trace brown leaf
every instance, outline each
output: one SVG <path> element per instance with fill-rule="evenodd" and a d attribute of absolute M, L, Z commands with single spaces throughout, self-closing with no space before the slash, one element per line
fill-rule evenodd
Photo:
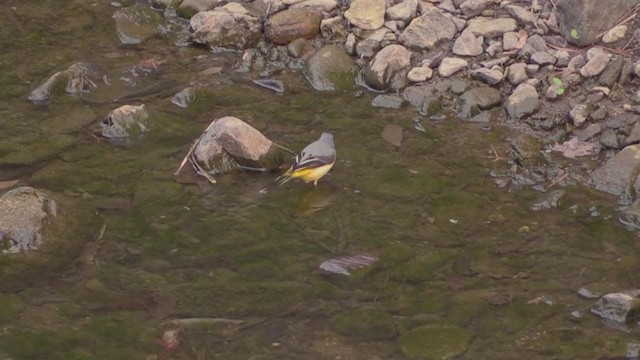
<path fill-rule="evenodd" d="M 564 157 L 570 158 L 574 158 L 578 156 L 583 156 L 592 155 L 596 153 L 596 143 L 584 142 L 586 141 L 581 141 L 576 137 L 574 137 L 569 140 L 561 144 L 557 143 L 549 147 L 551 150 L 561 152 Z"/>
<path fill-rule="evenodd" d="M 383 139 L 395 146 L 400 147 L 403 138 L 402 127 L 394 124 L 387 124 L 384 128 L 382 134 Z"/>

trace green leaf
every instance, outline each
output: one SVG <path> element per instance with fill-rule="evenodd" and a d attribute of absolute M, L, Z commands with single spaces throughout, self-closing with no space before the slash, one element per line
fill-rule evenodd
<path fill-rule="evenodd" d="M 556 91 L 557 95 L 563 95 L 565 91 L 565 89 L 561 86 L 557 88 Z"/>
<path fill-rule="evenodd" d="M 572 29 L 570 33 L 571 35 L 574 39 L 578 39 L 580 38 L 577 30 L 575 29 L 576 28 Z"/>
<path fill-rule="evenodd" d="M 564 85 L 562 84 L 562 80 L 557 77 L 553 77 L 552 79 L 553 83 L 554 83 L 559 86 L 560 86 Z"/>

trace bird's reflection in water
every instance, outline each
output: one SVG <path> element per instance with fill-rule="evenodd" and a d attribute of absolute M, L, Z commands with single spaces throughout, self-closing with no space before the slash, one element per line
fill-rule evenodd
<path fill-rule="evenodd" d="M 291 216 L 300 218 L 309 216 L 328 207 L 333 204 L 337 196 L 337 191 L 327 183 L 322 186 L 311 186 L 301 191 L 294 206 L 293 205 Z"/>

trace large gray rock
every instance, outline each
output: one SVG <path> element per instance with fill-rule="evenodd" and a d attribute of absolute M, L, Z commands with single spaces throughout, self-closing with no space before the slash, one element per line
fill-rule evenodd
<path fill-rule="evenodd" d="M 627 200 L 631 200 L 634 193 L 637 194 L 640 190 L 640 181 L 638 181 L 638 175 L 640 172 L 640 145 L 630 145 L 623 149 L 613 157 L 609 159 L 599 168 L 594 171 L 592 175 L 592 180 L 596 189 L 602 191 L 621 196 Z"/>
<path fill-rule="evenodd" d="M 213 121 L 200 137 L 193 151 L 194 158 L 203 169 L 212 174 L 222 173 L 237 169 L 241 166 L 253 168 L 264 168 L 273 170 L 283 163 L 282 153 L 279 148 L 257 130 L 240 119 L 232 116 L 226 116 Z"/>
<path fill-rule="evenodd" d="M 522 119 L 536 112 L 540 106 L 540 100 L 536 88 L 526 83 L 523 83 L 518 86 L 508 98 L 505 102 L 504 105 L 510 118 L 516 120 Z"/>
<path fill-rule="evenodd" d="M 379 51 L 371 61 L 365 68 L 363 73 L 365 82 L 374 89 L 379 90 L 386 90 L 387 88 L 398 89 L 404 85 L 404 80 L 411 64 L 411 52 L 401 45 L 393 44 L 386 47 Z"/>
<path fill-rule="evenodd" d="M 431 49 L 441 42 L 445 42 L 453 39 L 457 32 L 457 28 L 453 21 L 438 11 L 432 11 L 413 19 L 400 35 L 398 40 L 404 45 L 413 49 Z"/>
<path fill-rule="evenodd" d="M 354 26 L 367 30 L 374 30 L 382 27 L 384 23 L 386 2 L 385 0 L 352 0 L 349 9 L 344 14 L 346 19 Z"/>
<path fill-rule="evenodd" d="M 322 17 L 319 12 L 302 8 L 295 8 L 282 11 L 275 14 L 268 19 L 265 24 L 265 34 L 269 40 L 276 44 L 286 44 L 298 38 L 305 38 L 309 39 L 314 37 L 320 30 L 320 25 Z"/>
<path fill-rule="evenodd" d="M 556 4 L 556 16 L 558 20 L 560 31 L 567 41 L 578 46 L 585 46 L 590 45 L 595 42 L 598 35 L 612 27 L 621 17 L 635 6 L 640 4 L 640 0 L 608 0 L 606 3 L 601 0 L 558 0 Z"/>
<path fill-rule="evenodd" d="M 303 72 L 306 78 L 316 90 L 324 91 L 343 90 L 351 89 L 354 85 L 354 80 L 357 70 L 352 58 L 341 48 L 336 45 L 325 45 L 307 58 Z"/>
<path fill-rule="evenodd" d="M 481 86 L 466 91 L 459 97 L 454 107 L 458 117 L 468 119 L 478 114 L 483 110 L 489 109 L 499 105 L 501 101 L 501 94 L 497 89 L 485 86 Z"/>
<path fill-rule="evenodd" d="M 635 290 L 624 293 L 612 293 L 602 296 L 590 310 L 595 314 L 606 320 L 621 324 L 628 324 L 635 323 L 640 317 L 640 300 L 638 297 L 640 290 Z"/>
<path fill-rule="evenodd" d="M 206 45 L 211 48 L 226 48 L 239 50 L 254 46 L 261 39 L 261 24 L 260 19 L 249 15 L 244 10 L 237 8 L 242 6 L 236 3 L 230 3 L 223 7 L 208 11 L 200 12 L 193 16 L 190 21 L 190 28 L 193 30 L 192 37 L 193 42 Z"/>
<path fill-rule="evenodd" d="M 149 7 L 141 4 L 137 4 L 129 7 L 122 8 L 116 11 L 113 16 L 116 24 L 116 32 L 122 44 L 132 45 L 139 44 L 151 38 L 156 35 L 158 26 L 161 20 L 161 16 Z"/>

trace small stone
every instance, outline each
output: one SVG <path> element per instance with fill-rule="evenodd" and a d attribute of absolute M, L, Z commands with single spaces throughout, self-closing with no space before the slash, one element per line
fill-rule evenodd
<path fill-rule="evenodd" d="M 564 90 L 562 86 L 562 85 L 557 84 L 553 83 L 547 89 L 545 93 L 545 97 L 549 100 L 554 100 L 560 97 Z"/>
<path fill-rule="evenodd" d="M 508 71 L 507 79 L 510 83 L 514 85 L 518 85 L 524 82 L 529 79 L 526 69 L 526 64 L 522 63 L 516 63 L 509 66 Z"/>
<path fill-rule="evenodd" d="M 409 67 L 411 64 L 411 52 L 401 45 L 394 44 L 385 47 L 379 51 L 365 68 L 363 73 L 364 79 L 369 86 L 378 90 L 384 90 L 388 88 L 397 89 L 403 87 Z"/>
<path fill-rule="evenodd" d="M 433 73 L 433 69 L 429 68 L 431 67 L 422 66 L 420 67 L 415 67 L 411 69 L 407 75 L 407 79 L 411 82 L 415 83 L 418 82 L 422 82 L 432 78 Z"/>
<path fill-rule="evenodd" d="M 498 19 L 479 17 L 471 19 L 468 23 L 467 30 L 472 32 L 475 36 L 482 36 L 486 38 L 492 38 L 501 36 L 505 33 L 515 31 L 517 28 L 517 24 L 515 20 L 511 18 L 498 18 Z"/>
<path fill-rule="evenodd" d="M 455 40 L 452 51 L 455 55 L 464 56 L 477 56 L 483 53 L 483 44 L 484 40 L 482 36 L 476 37 L 472 32 L 468 31 L 463 31 L 461 35 Z"/>
<path fill-rule="evenodd" d="M 348 54 L 353 55 L 355 54 L 356 42 L 356 36 L 352 33 L 350 33 L 347 37 L 344 47 L 345 47 L 345 50 Z"/>
<path fill-rule="evenodd" d="M 579 127 L 586 121 L 589 115 L 589 109 L 588 105 L 584 104 L 579 104 L 575 106 L 570 110 L 569 116 L 574 126 Z"/>
<path fill-rule="evenodd" d="M 464 93 L 468 88 L 468 82 L 464 80 L 460 79 L 453 79 L 450 84 L 450 90 L 453 94 L 460 95 Z"/>
<path fill-rule="evenodd" d="M 406 22 L 412 19 L 416 16 L 418 1 L 416 0 L 405 0 L 400 3 L 390 7 L 386 10 L 387 18 L 393 20 L 401 20 Z"/>
<path fill-rule="evenodd" d="M 546 52 L 535 52 L 531 57 L 530 59 L 532 63 L 537 64 L 541 66 L 551 65 L 555 64 L 556 60 L 556 58 L 548 53 Z"/>
<path fill-rule="evenodd" d="M 459 7 L 463 14 L 469 17 L 474 17 L 480 15 L 492 2 L 492 0 L 465 0 Z"/>
<path fill-rule="evenodd" d="M 372 100 L 371 105 L 375 107 L 394 109 L 400 109 L 404 100 L 398 96 L 394 95 L 389 95 L 383 94 L 377 96 Z"/>
<path fill-rule="evenodd" d="M 534 113 L 539 109 L 540 105 L 539 97 L 535 87 L 526 83 L 525 83 L 519 85 L 508 98 L 504 105 L 511 119 L 518 120 L 522 119 Z"/>
<path fill-rule="evenodd" d="M 579 54 L 575 56 L 569 61 L 569 62 L 568 66 L 567 66 L 570 71 L 575 71 L 585 65 L 587 61 L 583 54 Z"/>
<path fill-rule="evenodd" d="M 438 69 L 439 75 L 443 77 L 448 77 L 452 75 L 457 72 L 467 68 L 468 64 L 466 60 L 458 58 L 443 58 Z"/>
<path fill-rule="evenodd" d="M 514 18 L 523 26 L 530 25 L 534 25 L 535 21 L 535 17 L 532 12 L 520 6 L 514 5 L 507 5 L 506 8 L 507 12 Z"/>
<path fill-rule="evenodd" d="M 356 27 L 367 30 L 375 30 L 379 28 L 384 24 L 385 12 L 385 0 L 352 0 L 349 8 L 344 14 L 345 18 L 353 25 Z"/>
<path fill-rule="evenodd" d="M 556 66 L 559 67 L 567 67 L 569 63 L 570 59 L 570 55 L 568 51 L 564 50 L 557 50 L 555 54 L 556 62 Z"/>
<path fill-rule="evenodd" d="M 565 196 L 566 192 L 565 190 L 555 190 L 548 193 L 543 196 L 530 206 L 530 209 L 533 211 L 547 210 L 557 208 L 559 204 L 561 199 Z"/>
<path fill-rule="evenodd" d="M 592 123 L 594 124 L 590 124 L 584 129 L 583 129 L 577 133 L 578 140 L 582 141 L 586 141 L 601 133 L 601 125 L 598 123 Z"/>
<path fill-rule="evenodd" d="M 619 25 L 612 28 L 603 35 L 602 39 L 603 43 L 609 44 L 617 41 L 623 39 L 626 35 L 627 29 L 628 29 L 627 25 Z"/>
<path fill-rule="evenodd" d="M 502 48 L 502 44 L 499 42 L 494 42 L 496 41 L 492 42 L 491 42 L 489 46 L 487 47 L 486 52 L 489 56 L 493 57 L 497 56 L 497 54 L 501 53 L 503 49 Z"/>
<path fill-rule="evenodd" d="M 640 123 L 636 123 L 633 127 L 630 133 L 624 141 L 623 144 L 625 146 L 640 143 Z"/>
<path fill-rule="evenodd" d="M 479 114 L 483 110 L 488 110 L 500 104 L 501 98 L 500 92 L 494 88 L 485 86 L 481 86 L 465 91 L 458 99 L 454 106 L 454 110 L 459 118 L 468 119 Z"/>
<path fill-rule="evenodd" d="M 618 138 L 614 130 L 612 129 L 606 129 L 602 134 L 599 141 L 601 145 L 607 148 L 616 149 L 618 149 L 620 146 Z"/>
<path fill-rule="evenodd" d="M 458 31 L 453 21 L 440 12 L 436 11 L 423 14 L 422 16 L 414 18 L 404 30 L 399 37 L 399 42 L 408 47 L 422 50 L 425 49 L 431 49 L 439 44 L 453 39 Z"/>
<path fill-rule="evenodd" d="M 471 71 L 470 74 L 472 78 L 478 79 L 482 81 L 491 85 L 495 85 L 501 82 L 504 76 L 503 71 L 496 69 L 479 68 Z"/>
<path fill-rule="evenodd" d="M 604 53 L 600 53 L 592 57 L 580 70 L 580 75 L 586 78 L 596 76 L 602 73 L 605 69 L 609 63 L 610 59 L 608 55 Z"/>
<path fill-rule="evenodd" d="M 517 43 L 518 45 L 519 38 L 518 34 L 515 32 L 506 32 L 503 36 L 503 50 L 508 51 L 516 48 Z"/>

